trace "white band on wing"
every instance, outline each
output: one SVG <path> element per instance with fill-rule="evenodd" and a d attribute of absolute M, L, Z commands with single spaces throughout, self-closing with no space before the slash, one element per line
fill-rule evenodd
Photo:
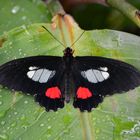
<path fill-rule="evenodd" d="M 109 74 L 107 71 L 109 69 L 106 67 L 102 67 L 98 69 L 89 69 L 85 71 L 83 71 L 82 70 L 81 75 L 90 82 L 92 83 L 96 83 L 104 81 L 109 78 L 110 75 Z"/>
<path fill-rule="evenodd" d="M 39 69 L 38 67 L 29 67 L 29 71 L 27 73 L 28 78 L 33 79 L 31 80 L 36 81 L 40 83 L 45 83 L 54 76 L 56 72 L 54 71 L 49 70 L 44 68 L 43 70 L 43 68 Z"/>

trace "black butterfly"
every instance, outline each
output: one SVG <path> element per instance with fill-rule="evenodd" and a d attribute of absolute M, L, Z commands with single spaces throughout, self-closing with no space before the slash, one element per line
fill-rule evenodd
<path fill-rule="evenodd" d="M 47 111 L 52 110 L 56 111 L 59 108 L 64 108 L 64 101 L 69 102 L 71 97 L 74 99 L 73 106 L 80 109 L 82 111 L 86 110 L 90 112 L 92 108 L 96 108 L 103 100 L 103 97 L 117 93 L 121 93 L 127 91 L 136 87 L 140 85 L 140 73 L 137 69 L 130 65 L 126 63 L 116 60 L 100 57 L 92 57 L 88 56 L 82 57 L 73 57 L 73 50 L 69 47 L 64 50 L 64 57 L 48 56 L 36 56 L 18 59 L 9 62 L 0 66 L 0 84 L 9 88 L 9 89 L 13 89 L 17 91 L 21 91 L 25 93 L 28 93 L 35 96 L 35 99 L 40 105 L 45 107 Z"/>

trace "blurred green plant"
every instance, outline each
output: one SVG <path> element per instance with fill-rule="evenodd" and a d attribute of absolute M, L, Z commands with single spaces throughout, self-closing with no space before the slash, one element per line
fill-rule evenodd
<path fill-rule="evenodd" d="M 109 28 L 119 30 L 121 30 L 137 34 L 140 34 L 140 29 L 139 31 L 140 23 L 140 19 L 137 17 L 136 12 L 140 7 L 140 1 L 138 0 L 93 0 L 81 1 L 83 0 L 68 0 L 62 1 L 64 0 L 59 0 L 62 4 L 66 12 L 72 15 L 82 29 L 90 30 L 93 29 L 100 29 Z M 137 28 L 136 25 L 138 26 Z"/>

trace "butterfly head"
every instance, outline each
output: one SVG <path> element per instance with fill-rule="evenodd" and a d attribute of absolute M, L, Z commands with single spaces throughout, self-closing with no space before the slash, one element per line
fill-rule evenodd
<path fill-rule="evenodd" d="M 67 47 L 64 51 L 64 56 L 72 56 L 74 52 L 70 47 Z"/>

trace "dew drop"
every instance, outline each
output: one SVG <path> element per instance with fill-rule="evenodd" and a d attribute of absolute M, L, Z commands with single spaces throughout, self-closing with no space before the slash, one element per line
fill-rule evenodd
<path fill-rule="evenodd" d="M 95 138 L 96 139 L 98 139 L 97 135 Z"/>
<path fill-rule="evenodd" d="M 11 134 L 13 134 L 12 130 L 10 133 Z"/>
<path fill-rule="evenodd" d="M 25 125 L 21 126 L 25 129 L 27 129 L 27 125 Z"/>
<path fill-rule="evenodd" d="M 15 57 L 14 55 L 14 59 L 17 59 L 16 55 Z M 13 89 L 13 91 L 14 91 L 14 90 Z"/>
<path fill-rule="evenodd" d="M 28 101 L 24 101 L 24 104 L 28 104 Z"/>
<path fill-rule="evenodd" d="M 48 121 L 50 121 L 50 118 L 48 118 Z"/>
<path fill-rule="evenodd" d="M 71 138 L 74 138 L 74 135 L 70 135 Z"/>
<path fill-rule="evenodd" d="M 58 114 L 58 110 L 57 112 L 54 113 Z"/>
<path fill-rule="evenodd" d="M 50 135 L 49 133 L 47 136 L 48 138 L 52 136 Z"/>
<path fill-rule="evenodd" d="M 98 119 L 94 117 L 92 120 L 95 121 Z"/>
<path fill-rule="evenodd" d="M 22 29 L 26 30 L 26 26 L 24 25 L 22 25 Z"/>
<path fill-rule="evenodd" d="M 22 20 L 26 20 L 26 18 L 28 17 L 24 16 L 23 15 Z"/>
<path fill-rule="evenodd" d="M 11 124 L 11 127 L 15 127 L 16 126 L 16 122 L 15 122 Z"/>
<path fill-rule="evenodd" d="M 23 116 L 25 115 L 21 116 L 20 120 L 21 118 L 21 120 L 25 120 L 25 116 Z"/>
<path fill-rule="evenodd" d="M 21 49 L 17 50 L 20 52 L 23 50 Z"/>
<path fill-rule="evenodd" d="M 14 15 L 15 14 L 20 10 L 20 7 L 18 6 L 14 6 L 11 11 Z"/>
<path fill-rule="evenodd" d="M 42 127 L 45 125 L 43 123 L 39 125 Z"/>
<path fill-rule="evenodd" d="M 1 100 L 0 103 L 1 106 L 3 104 Z"/>
<path fill-rule="evenodd" d="M 46 127 L 49 129 L 51 129 L 51 126 Z"/>
<path fill-rule="evenodd" d="M 1 125 L 5 125 L 6 122 L 5 121 L 1 121 Z"/>
<path fill-rule="evenodd" d="M 65 134 L 69 133 L 70 132 L 66 129 L 62 132 Z"/>
<path fill-rule="evenodd" d="M 96 129 L 95 133 L 96 131 L 96 134 L 100 133 L 100 130 L 98 129 Z"/>
<path fill-rule="evenodd" d="M 7 53 L 7 50 L 5 50 L 4 53 Z"/>
<path fill-rule="evenodd" d="M 14 115 L 17 115 L 19 113 L 15 112 L 14 111 Z"/>

